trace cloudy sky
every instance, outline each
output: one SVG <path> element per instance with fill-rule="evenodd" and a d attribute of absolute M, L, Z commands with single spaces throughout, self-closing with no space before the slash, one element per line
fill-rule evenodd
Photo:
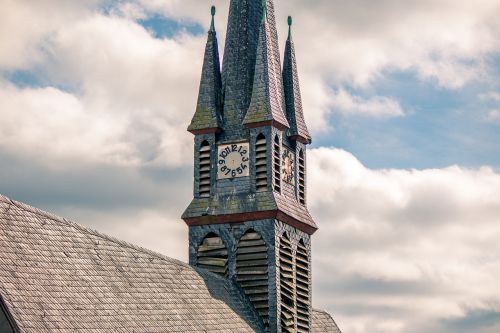
<path fill-rule="evenodd" d="M 320 230 L 314 237 L 314 306 L 330 311 L 345 333 L 458 333 L 462 332 L 491 333 L 500 331 L 500 92 L 500 2 L 496 0 L 428 0 L 410 1 L 382 0 L 275 0 L 282 47 L 284 42 L 287 14 L 294 15 L 294 31 L 306 116 L 315 140 L 309 153 L 309 204 Z M 229 0 L 0 0 L 0 193 L 66 217 L 118 237 L 186 261 L 187 228 L 179 218 L 191 197 L 192 167 L 192 136 L 185 131 L 194 111 L 211 4 L 218 5 L 216 24 L 220 41 L 224 38 Z"/>

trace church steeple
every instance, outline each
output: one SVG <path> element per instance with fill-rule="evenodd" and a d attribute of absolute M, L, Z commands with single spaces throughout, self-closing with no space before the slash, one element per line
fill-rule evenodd
<path fill-rule="evenodd" d="M 289 31 L 285 49 L 283 72 L 283 79 L 287 116 L 290 126 L 288 134 L 292 139 L 297 140 L 305 144 L 310 144 L 312 140 L 305 122 L 303 113 L 301 96 L 294 45 L 292 37 L 292 19 L 291 15 L 288 19 Z"/>
<path fill-rule="evenodd" d="M 214 18 L 216 10 L 213 5 L 211 11 L 212 19 L 205 50 L 199 93 L 196 111 L 188 128 L 189 131 L 195 134 L 216 132 L 220 130 L 221 126 L 222 96 L 222 87 L 218 43 L 215 29 Z"/>
<path fill-rule="evenodd" d="M 281 69 L 274 12 L 268 10 L 267 0 L 263 0 L 262 11 L 262 18 L 260 26 L 257 50 L 257 54 L 251 102 L 243 123 L 249 127 L 254 127 L 266 125 L 274 125 L 281 129 L 289 127 L 288 121 L 285 116 L 285 108 L 283 86 L 281 75 Z"/>
<path fill-rule="evenodd" d="M 219 77 L 217 46 L 213 23 L 209 32 L 197 111 L 189 130 L 195 135 L 193 199 L 182 217 L 189 227 L 189 250 L 190 264 L 222 276 L 238 283 L 259 318 L 260 332 L 275 333 L 311 333 L 311 236 L 318 228 L 307 207 L 307 148 L 310 138 L 303 119 L 293 45 L 289 37 L 284 69 L 282 73 L 273 0 L 231 0 L 222 74 L 222 90 Z"/>

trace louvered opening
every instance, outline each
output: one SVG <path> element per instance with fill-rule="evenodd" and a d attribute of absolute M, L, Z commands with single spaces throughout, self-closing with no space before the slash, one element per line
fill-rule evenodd
<path fill-rule="evenodd" d="M 279 137 L 276 134 L 274 142 L 274 149 L 273 160 L 274 168 L 273 176 L 274 186 L 274 190 L 277 192 L 281 192 L 281 150 Z"/>
<path fill-rule="evenodd" d="M 201 146 L 200 150 L 199 159 L 199 192 L 200 196 L 205 197 L 210 196 L 211 186 L 211 149 L 210 144 L 206 141 L 204 141 Z"/>
<path fill-rule="evenodd" d="M 295 332 L 294 327 L 295 323 L 294 322 L 294 301 L 295 287 L 293 275 L 293 256 L 291 244 L 286 234 L 280 239 L 279 253 L 280 281 L 281 311 L 281 332 Z"/>
<path fill-rule="evenodd" d="M 311 324 L 310 319 L 310 295 L 309 286 L 310 272 L 308 251 L 302 240 L 298 243 L 296 259 L 296 289 L 297 311 L 297 332 L 302 333 L 306 333 L 310 331 Z"/>
<path fill-rule="evenodd" d="M 256 171 L 256 192 L 262 192 L 267 191 L 267 187 L 268 183 L 267 178 L 267 144 L 265 136 L 261 134 L 257 137 L 255 149 L 256 155 L 256 161 L 255 165 Z"/>
<path fill-rule="evenodd" d="M 305 203 L 305 162 L 303 150 L 300 150 L 299 154 L 298 165 L 298 194 L 299 202 L 304 205 Z"/>
<path fill-rule="evenodd" d="M 228 252 L 226 247 L 223 241 L 217 234 L 211 233 L 205 238 L 198 248 L 197 255 L 197 266 L 199 267 L 220 275 L 226 277 L 228 272 Z"/>
<path fill-rule="evenodd" d="M 267 327 L 269 324 L 269 311 L 268 260 L 267 247 L 261 236 L 255 231 L 251 230 L 244 235 L 240 240 L 237 247 L 236 263 L 237 267 L 237 280 L 250 300 L 257 310 Z"/>

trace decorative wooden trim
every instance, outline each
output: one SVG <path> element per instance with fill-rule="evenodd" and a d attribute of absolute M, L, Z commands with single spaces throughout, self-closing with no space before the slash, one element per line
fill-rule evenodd
<path fill-rule="evenodd" d="M 191 130 L 187 130 L 194 135 L 198 135 L 213 134 L 220 133 L 221 131 L 221 129 L 219 128 L 206 128 L 208 129 Z"/>
<path fill-rule="evenodd" d="M 240 223 L 251 221 L 267 219 L 277 219 L 290 225 L 312 236 L 317 230 L 317 228 L 306 224 L 278 210 L 272 210 L 270 211 L 266 211 L 242 213 L 215 216 L 213 215 L 208 215 L 199 217 L 187 218 L 183 219 L 188 226 L 199 226 L 211 224 Z"/>
<path fill-rule="evenodd" d="M 274 127 L 282 131 L 288 128 L 289 127 L 285 125 L 280 123 L 275 120 L 267 120 L 269 121 L 265 121 L 259 122 L 246 124 L 246 127 L 249 128 L 254 128 L 270 126 Z"/>
<path fill-rule="evenodd" d="M 289 137 L 292 140 L 294 140 L 302 143 L 306 145 L 311 144 L 313 140 L 305 138 L 299 135 L 294 135 Z"/>

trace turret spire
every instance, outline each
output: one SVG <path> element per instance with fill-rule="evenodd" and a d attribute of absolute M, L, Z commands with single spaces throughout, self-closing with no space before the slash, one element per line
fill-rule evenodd
<path fill-rule="evenodd" d="M 211 24 L 210 31 L 215 32 L 215 28 L 214 17 L 216 13 L 216 8 L 217 7 L 213 6 L 211 8 L 211 17 L 212 15 Z"/>
<path fill-rule="evenodd" d="M 221 128 L 222 92 L 221 93 L 222 86 L 218 45 L 215 28 L 214 19 L 216 10 L 213 5 L 211 11 L 212 19 L 205 50 L 198 100 L 196 110 L 188 130 L 194 134 L 201 133 L 207 133 L 216 132 Z"/>
<path fill-rule="evenodd" d="M 290 125 L 289 134 L 290 137 L 306 144 L 310 144 L 312 140 L 308 130 L 304 119 L 301 96 L 295 53 L 294 43 L 292 39 L 292 19 L 291 16 L 288 18 L 289 32 L 286 44 L 283 71 L 283 78 L 285 97 L 287 116 Z"/>
<path fill-rule="evenodd" d="M 283 129 L 289 127 L 285 114 L 284 94 L 281 73 L 281 68 L 277 38 L 276 23 L 275 25 L 274 11 L 268 12 L 272 8 L 268 8 L 267 0 L 263 0 L 262 21 L 260 27 L 252 94 L 249 108 L 244 120 L 244 124 L 249 127 L 261 126 L 267 124 L 272 124 Z"/>

